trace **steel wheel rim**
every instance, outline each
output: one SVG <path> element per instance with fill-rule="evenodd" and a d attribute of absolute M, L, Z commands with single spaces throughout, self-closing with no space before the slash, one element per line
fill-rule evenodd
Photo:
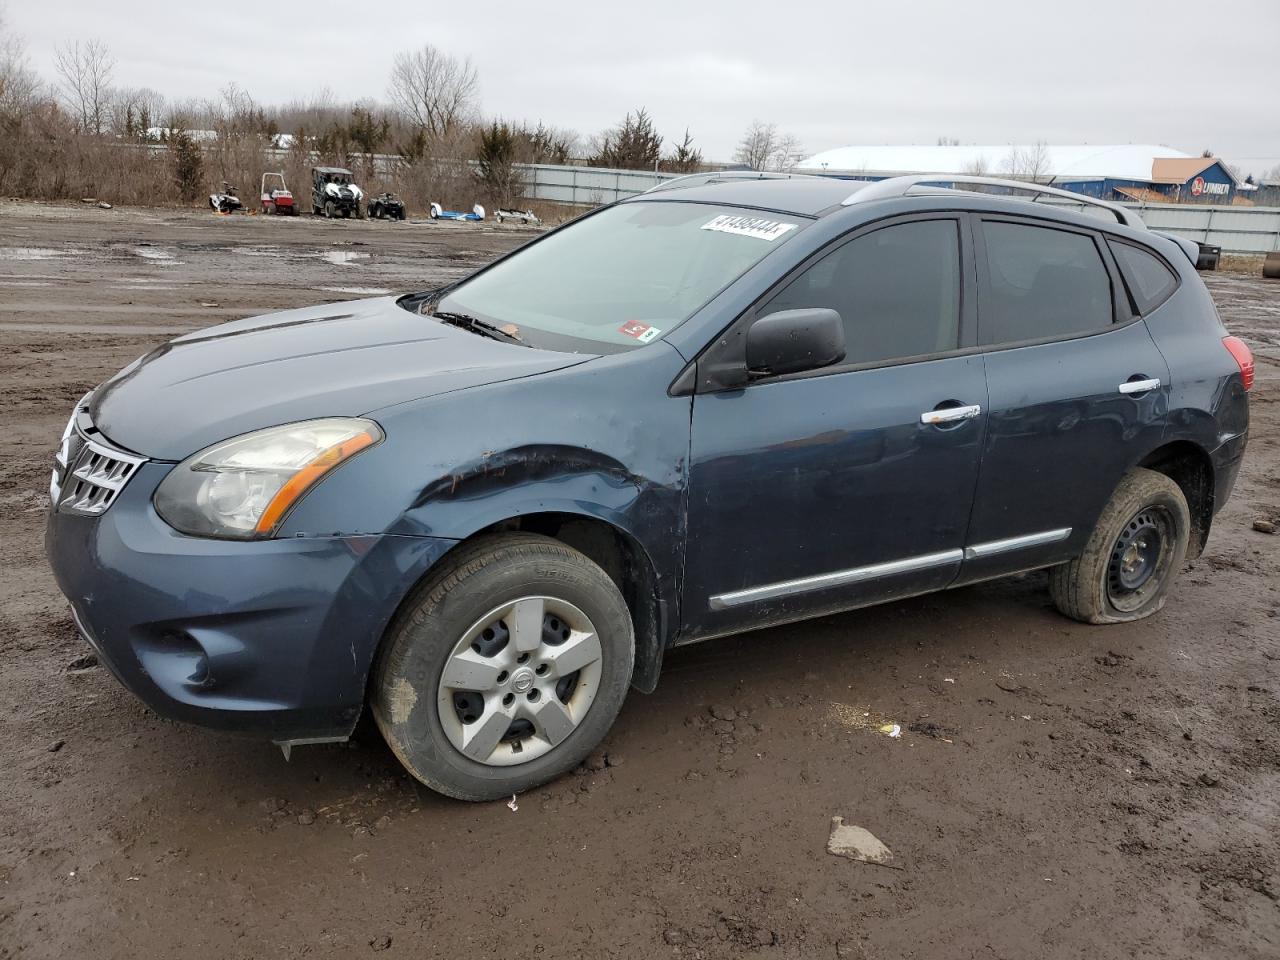
<path fill-rule="evenodd" d="M 1147 506 L 1135 513 L 1126 523 L 1113 543 L 1106 573 L 1107 598 L 1120 612 L 1132 612 L 1144 606 L 1159 589 L 1165 578 L 1171 561 L 1175 530 L 1173 517 L 1165 507 Z"/>
<path fill-rule="evenodd" d="M 438 683 L 437 706 L 440 723 L 452 746 L 467 759 L 489 766 L 511 766 L 532 761 L 560 745 L 581 725 L 596 697 L 602 670 L 603 649 L 593 623 L 581 609 L 562 599 L 546 596 L 530 596 L 504 603 L 477 620 L 455 644 L 445 662 Z"/>

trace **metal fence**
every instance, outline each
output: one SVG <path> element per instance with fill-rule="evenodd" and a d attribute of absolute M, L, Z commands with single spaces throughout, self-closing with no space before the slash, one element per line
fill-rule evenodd
<path fill-rule="evenodd" d="M 639 194 L 662 182 L 679 175 L 654 171 L 625 170 L 579 166 L 565 166 L 537 164 L 519 165 L 525 184 L 524 195 L 526 199 L 547 201 L 586 206 L 596 206 Z"/>
<path fill-rule="evenodd" d="M 1189 204 L 1125 204 L 1135 210 L 1149 228 L 1183 236 L 1199 242 L 1220 246 L 1225 253 L 1266 253 L 1280 250 L 1280 208 Z"/>
<path fill-rule="evenodd" d="M 1228 253 L 1263 253 L 1280 250 L 1280 207 L 1250 207 L 1196 204 L 1146 204 L 1132 203 L 1123 205 L 1135 211 L 1150 228 L 1186 237 L 1193 240 L 1219 246 Z M 520 165 L 525 183 L 524 198 L 585 206 L 594 206 L 633 196 L 677 175 L 669 173 L 576 166 Z"/>

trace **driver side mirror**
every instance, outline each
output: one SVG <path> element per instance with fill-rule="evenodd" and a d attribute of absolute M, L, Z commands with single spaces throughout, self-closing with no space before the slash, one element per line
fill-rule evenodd
<path fill-rule="evenodd" d="M 776 312 L 760 318 L 751 324 L 746 335 L 746 362 L 749 374 L 753 377 L 787 374 L 822 368 L 839 362 L 845 358 L 846 348 L 843 320 L 838 312 L 828 308 L 803 308 Z"/>

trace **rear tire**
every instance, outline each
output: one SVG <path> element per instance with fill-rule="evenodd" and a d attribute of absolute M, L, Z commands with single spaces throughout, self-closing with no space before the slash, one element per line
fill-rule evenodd
<path fill-rule="evenodd" d="M 1091 624 L 1118 623 L 1141 619 L 1161 610 L 1183 564 L 1188 547 L 1191 525 L 1190 511 L 1181 489 L 1168 476 L 1139 467 L 1124 477 L 1104 509 L 1081 555 L 1049 571 L 1050 594 L 1058 610 L 1071 618 Z"/>
<path fill-rule="evenodd" d="M 373 717 L 391 749 L 413 776 L 437 792 L 463 800 L 491 800 L 526 791 L 576 768 L 604 737 L 622 707 L 632 675 L 635 644 L 630 612 L 616 585 L 596 563 L 560 542 L 530 533 L 486 537 L 459 548 L 409 599 L 389 631 L 374 669 L 371 702 Z"/>

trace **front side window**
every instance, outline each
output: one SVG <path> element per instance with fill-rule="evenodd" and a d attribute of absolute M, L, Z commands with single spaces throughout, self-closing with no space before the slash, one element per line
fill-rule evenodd
<path fill-rule="evenodd" d="M 1094 239 L 1089 235 L 1044 227 L 998 221 L 982 221 L 981 228 L 986 249 L 989 283 L 980 304 L 980 340 L 990 345 L 1069 337 L 1104 329 L 1114 321 L 1110 278 Z"/>
<path fill-rule="evenodd" d="M 849 241 L 810 266 L 757 311 L 757 315 L 802 308 L 830 308 L 837 311 L 844 322 L 846 341 L 846 364 L 875 363 L 928 355 L 957 349 L 959 342 L 960 294 L 960 264 L 957 220 L 940 219 L 908 222 L 885 227 Z"/>
<path fill-rule="evenodd" d="M 646 201 L 619 204 L 587 217 L 543 239 L 458 286 L 439 302 L 437 312 L 461 313 L 514 331 L 523 342 L 555 349 L 613 352 L 638 347 L 669 333 L 762 258 L 791 239 L 808 220 L 782 214 L 690 202 Z"/>

